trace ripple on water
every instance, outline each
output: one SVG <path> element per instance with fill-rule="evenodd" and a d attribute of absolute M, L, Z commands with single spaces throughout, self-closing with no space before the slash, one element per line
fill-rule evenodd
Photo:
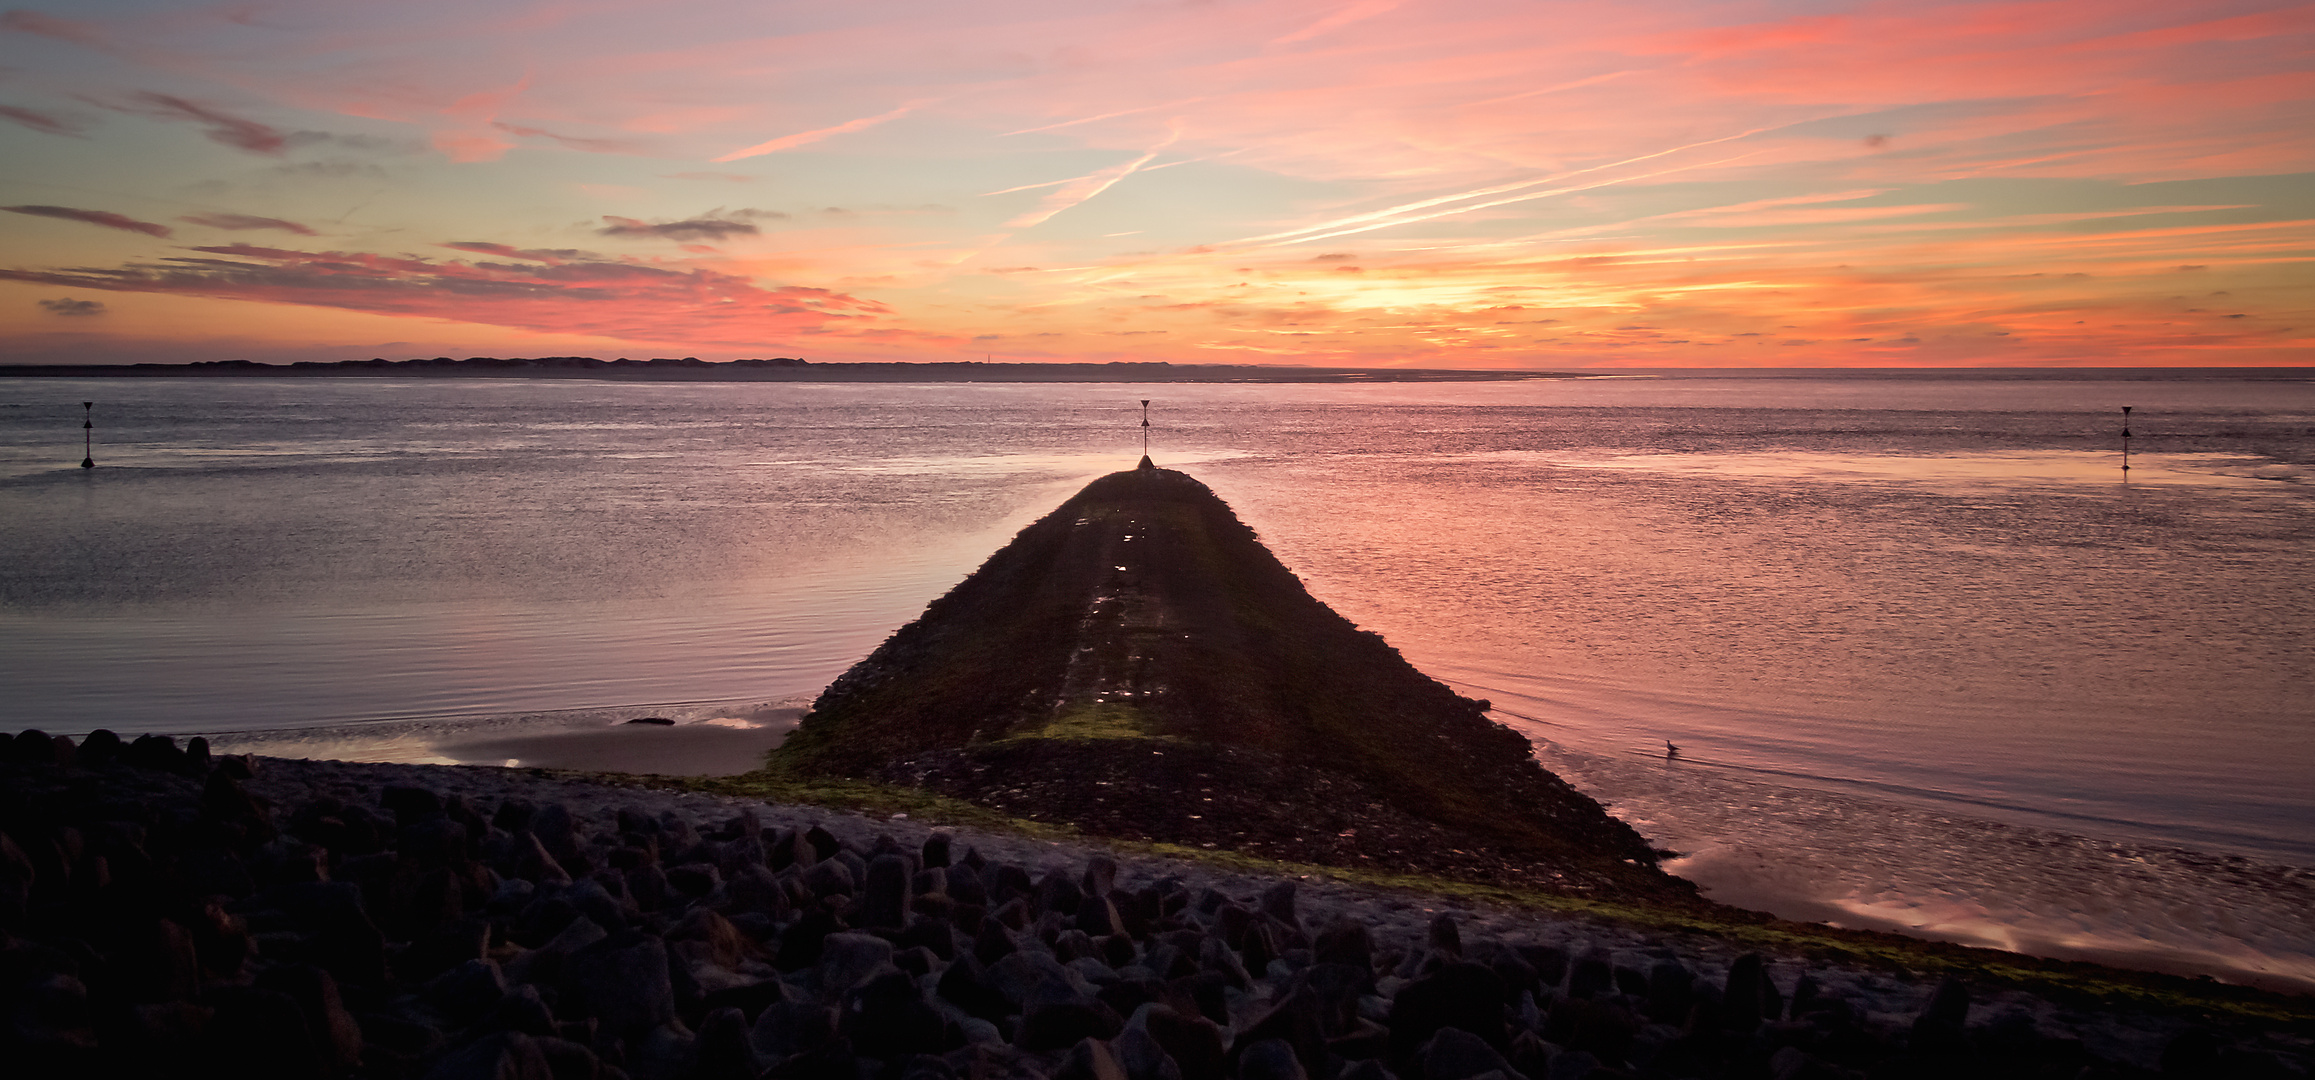
<path fill-rule="evenodd" d="M 1546 766 L 1609 806 L 1659 846 L 1682 853 L 1666 869 L 1696 882 L 1716 901 L 1795 919 L 1898 933 L 2053 958 L 2087 960 L 2182 974 L 2212 974 L 2227 981 L 2297 992 L 2315 991 L 2315 870 L 2247 858 L 2087 837 L 1835 792 L 1779 786 L 1664 761 L 1629 760 L 1541 742 L 1538 755 Z"/>

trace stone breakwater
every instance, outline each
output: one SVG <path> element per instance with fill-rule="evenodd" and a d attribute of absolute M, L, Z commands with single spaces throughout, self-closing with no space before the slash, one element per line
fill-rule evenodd
<path fill-rule="evenodd" d="M 1145 465 L 1096 479 L 1017 536 L 825 690 L 767 764 L 777 776 L 858 779 L 926 789 L 1023 818 L 1066 824 L 1088 833 L 1364 870 L 1432 874 L 1585 895 L 1696 904 L 1694 887 L 1659 870 L 1659 854 L 1632 828 L 1535 762 L 1528 739 L 1488 718 L 1488 703 L 1462 697 L 1314 597 L 1216 494 L 1189 474 Z"/>
<path fill-rule="evenodd" d="M 1476 907 L 1403 892 L 1223 871 L 1196 863 L 806 808 L 624 787 L 514 770 L 219 758 L 151 736 L 127 745 L 100 732 L 80 744 L 29 732 L 7 742 L 0 775 L 1 1058 L 15 1076 L 577 1078 L 857 1080 L 1603 1080 L 1618 1077 L 2306 1076 L 2308 1043 L 2290 1037 L 1752 952 L 1705 937 L 1666 939 L 1609 924 Z"/>

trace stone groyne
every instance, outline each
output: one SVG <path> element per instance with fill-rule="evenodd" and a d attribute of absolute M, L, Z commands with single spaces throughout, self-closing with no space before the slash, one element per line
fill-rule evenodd
<path fill-rule="evenodd" d="M 1486 718 L 1487 704 L 1458 696 L 1313 597 L 1214 493 L 1186 473 L 1146 466 L 1100 478 L 1033 525 L 827 689 L 771 763 L 786 775 L 851 777 L 922 787 L 1024 818 L 1065 823 L 1097 835 L 1233 850 L 1288 861 L 1433 874 L 1554 889 L 1676 899 L 1693 891 L 1656 869 L 1657 856 L 1633 830 L 1535 763 L 1526 738 Z"/>

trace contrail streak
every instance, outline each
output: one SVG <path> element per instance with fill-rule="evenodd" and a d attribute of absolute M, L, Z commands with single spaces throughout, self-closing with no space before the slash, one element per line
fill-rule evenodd
<path fill-rule="evenodd" d="M 1138 158 L 1074 179 L 1059 190 L 1047 196 L 1039 208 L 1004 223 L 1010 229 L 1028 228 L 1040 224 L 1061 212 L 1095 197 L 1151 161 L 1181 136 L 1178 124 L 1170 132 L 1167 138 Z"/>
<path fill-rule="evenodd" d="M 1007 137 L 1023 134 L 1051 131 L 1112 118 L 1185 105 L 1206 100 L 1201 96 L 1169 102 L 1133 108 L 1031 128 L 1002 133 L 998 137 Z"/>
<path fill-rule="evenodd" d="M 1370 223 L 1330 232 L 1284 240 L 1278 246 L 1311 242 L 1445 217 L 1519 202 L 1528 201 L 1719 165 L 1756 156 L 1759 151 L 1716 161 L 1675 167 L 1637 175 L 1603 180 L 1594 183 L 1557 188 L 1454 208 L 1434 213 Z"/>
<path fill-rule="evenodd" d="M 1450 203 L 1510 193 L 1591 173 L 1659 158 L 1691 149 L 1737 140 L 1780 128 L 1790 124 L 1758 128 L 1732 135 L 1688 144 L 1596 166 L 1573 170 L 1544 177 L 1426 199 L 1335 220 L 1327 223 L 1231 241 L 1230 244 L 1250 244 L 1290 238 L 1306 233 L 1315 233 L 1389 218 Z"/>
<path fill-rule="evenodd" d="M 884 114 L 857 119 L 830 127 L 788 135 L 711 159 L 714 163 L 725 163 L 788 149 L 818 141 L 831 136 L 859 131 L 900 117 L 933 100 L 929 99 L 907 103 Z"/>

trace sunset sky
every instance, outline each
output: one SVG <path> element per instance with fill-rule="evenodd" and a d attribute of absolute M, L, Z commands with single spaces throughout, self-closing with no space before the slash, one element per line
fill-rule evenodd
<path fill-rule="evenodd" d="M 2315 364 L 2315 4 L 2266 2 L 1702 0 L 1043 0 L 798 2 L 35 0 L 0 20 L 0 362 L 287 361 L 447 355 L 1260 363 L 1423 367 L 2264 365 Z"/>

